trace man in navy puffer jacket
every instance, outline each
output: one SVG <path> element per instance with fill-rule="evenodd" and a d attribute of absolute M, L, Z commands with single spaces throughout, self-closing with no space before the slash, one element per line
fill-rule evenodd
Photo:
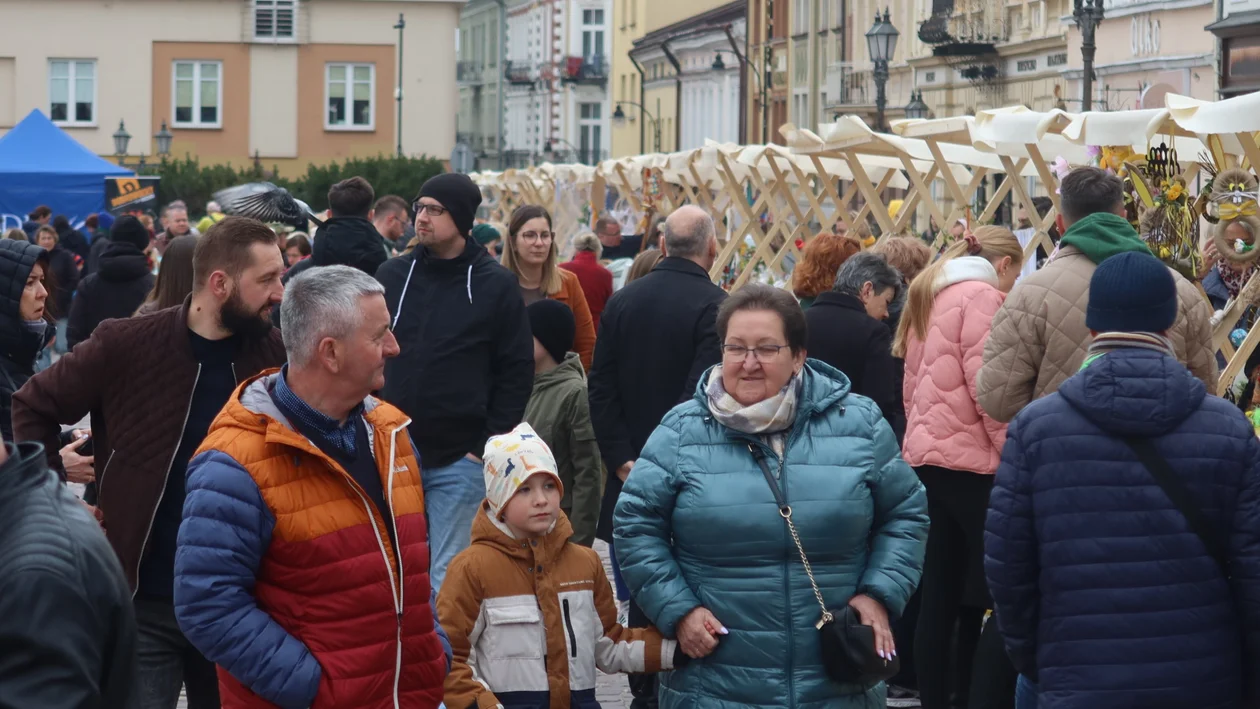
<path fill-rule="evenodd" d="M 1011 423 L 990 500 L 985 537 L 985 569 L 1000 628 L 1016 668 L 1038 688 L 1040 709 L 1133 708 L 1150 709 L 1219 709 L 1254 706 L 1253 684 L 1260 679 L 1260 441 L 1237 408 L 1213 395 L 1174 357 L 1165 333 L 1177 315 L 1176 285 L 1168 269 L 1151 255 L 1131 252 L 1111 257 L 1098 267 L 1091 280 L 1087 324 L 1095 337 L 1084 366 L 1054 394 L 1028 405 Z M 1126 437 L 1150 439 L 1227 542 L 1232 584 L 1159 484 L 1126 443 Z"/>

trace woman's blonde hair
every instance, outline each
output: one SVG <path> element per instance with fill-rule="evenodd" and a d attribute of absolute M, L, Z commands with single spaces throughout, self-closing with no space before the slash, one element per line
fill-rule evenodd
<path fill-rule="evenodd" d="M 551 216 L 545 208 L 539 205 L 523 205 L 514 209 L 509 222 L 507 242 L 503 251 L 503 266 L 518 276 L 521 276 L 519 257 L 516 252 L 516 244 L 519 233 L 526 223 L 537 218 L 545 218 L 549 230 L 553 229 Z M 562 271 L 558 267 L 558 246 L 553 232 L 549 255 L 542 267 L 540 290 L 544 296 L 551 296 L 563 289 Z"/>
<path fill-rule="evenodd" d="M 900 319 L 893 347 L 893 356 L 905 358 L 909 339 L 912 335 L 920 340 L 925 339 L 935 295 L 934 283 L 950 260 L 963 256 L 979 256 L 991 262 L 997 261 L 1004 257 L 1010 257 L 1012 267 L 1019 268 L 1023 261 L 1023 250 L 1018 240 L 1009 229 L 997 226 L 983 226 L 974 230 L 972 238 L 961 238 L 944 251 L 939 259 L 920 272 L 910 284 L 906 303 Z"/>
<path fill-rule="evenodd" d="M 598 259 L 602 254 L 602 244 L 597 235 L 592 232 L 585 232 L 575 237 L 573 243 L 575 253 L 586 251 L 593 252 Z"/>
<path fill-rule="evenodd" d="M 29 241 L 26 233 L 20 228 L 13 228 L 6 231 L 4 238 L 10 240 Z"/>

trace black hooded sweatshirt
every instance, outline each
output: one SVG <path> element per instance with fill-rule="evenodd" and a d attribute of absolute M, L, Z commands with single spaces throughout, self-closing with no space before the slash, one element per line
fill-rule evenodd
<path fill-rule="evenodd" d="M 155 278 L 151 272 L 146 255 L 134 244 L 121 241 L 108 243 L 100 255 L 97 271 L 81 280 L 71 307 L 67 329 L 67 344 L 71 348 L 90 337 L 97 326 L 106 319 L 131 317 L 153 287 Z"/>
<path fill-rule="evenodd" d="M 400 408 L 414 421 L 409 429 L 426 468 L 447 467 L 469 453 L 481 458 L 489 436 L 508 432 L 521 422 L 532 390 L 534 373 L 533 340 L 517 277 L 498 263 L 471 238 L 466 238 L 464 251 L 452 260 L 437 259 L 423 245 L 410 254 L 388 260 L 375 275 L 386 289 L 386 296 L 401 354 L 387 361 L 382 398 Z"/>
<path fill-rule="evenodd" d="M 369 275 L 375 275 L 388 256 L 384 239 L 367 219 L 359 217 L 335 217 L 326 221 L 315 234 L 311 258 L 302 261 L 290 268 L 283 279 L 285 283 L 308 268 L 333 265 L 347 265 L 363 271 Z"/>
<path fill-rule="evenodd" d="M 48 329 L 42 334 L 27 327 L 20 316 L 20 303 L 27 279 L 39 259 L 46 258 L 46 251 L 39 246 L 23 241 L 0 239 L 0 435 L 6 441 L 13 441 L 11 422 L 11 397 L 33 374 L 35 360 L 52 330 Z"/>

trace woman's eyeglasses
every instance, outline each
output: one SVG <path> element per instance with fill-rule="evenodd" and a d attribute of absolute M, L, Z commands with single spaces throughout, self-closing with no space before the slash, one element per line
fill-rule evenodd
<path fill-rule="evenodd" d="M 787 345 L 762 345 L 755 347 L 747 347 L 740 345 L 723 345 L 722 350 L 725 359 L 734 362 L 740 362 L 745 361 L 749 353 L 753 353 L 758 362 L 767 363 L 773 361 L 778 355 L 781 350 L 787 348 Z"/>
<path fill-rule="evenodd" d="M 416 201 L 412 206 L 413 212 L 418 215 L 422 211 L 426 211 L 432 217 L 438 217 L 450 211 L 438 204 L 427 204 Z"/>
<path fill-rule="evenodd" d="M 519 239 L 530 242 L 547 242 L 552 240 L 554 236 L 554 232 L 545 231 L 541 232 L 526 231 L 518 234 Z"/>

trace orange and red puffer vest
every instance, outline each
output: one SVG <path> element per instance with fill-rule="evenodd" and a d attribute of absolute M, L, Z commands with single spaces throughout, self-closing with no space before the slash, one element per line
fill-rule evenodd
<path fill-rule="evenodd" d="M 419 465 L 406 429 L 409 419 L 389 404 L 368 398 L 364 418 L 395 526 L 399 550 L 394 549 L 383 519 L 351 476 L 290 425 L 271 401 L 269 383 L 275 371 L 243 383 L 216 419 L 189 469 L 188 495 L 177 557 L 176 606 L 181 627 L 191 642 L 219 667 L 221 701 L 224 709 L 284 705 L 313 696 L 313 707 L 336 709 L 433 708 L 440 703 L 447 662 L 431 608 L 426 517 Z M 258 553 L 255 577 L 242 582 L 234 562 Z"/>

